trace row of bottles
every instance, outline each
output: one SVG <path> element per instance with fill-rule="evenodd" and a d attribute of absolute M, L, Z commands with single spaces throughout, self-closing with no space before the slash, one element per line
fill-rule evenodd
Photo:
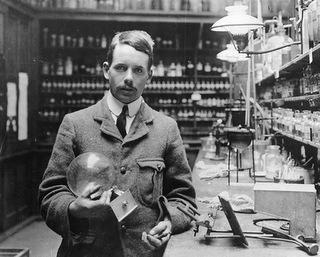
<path fill-rule="evenodd" d="M 147 103 L 153 106 L 161 105 L 177 105 L 177 107 L 180 106 L 185 105 L 183 106 L 189 105 L 187 106 L 192 106 L 192 99 L 184 96 L 178 99 L 175 97 L 170 96 L 163 98 L 165 97 L 151 97 L 147 95 L 145 95 L 143 96 L 146 102 Z"/>
<path fill-rule="evenodd" d="M 273 110 L 274 120 L 274 125 L 277 129 L 295 136 L 300 137 L 305 140 L 309 140 L 316 143 L 320 143 L 320 111 L 314 111 L 314 112 L 307 110 L 301 111 L 297 111 L 299 110 L 293 111 L 292 109 L 282 108 L 278 108 Z"/>
<path fill-rule="evenodd" d="M 222 111 L 218 111 L 209 109 L 200 109 L 195 112 L 195 117 L 198 118 L 202 118 L 206 119 L 217 118 L 225 119 L 226 117 L 226 112 Z"/>
<path fill-rule="evenodd" d="M 48 105 L 65 107 L 66 106 L 74 106 L 75 108 L 78 106 L 88 106 L 94 104 L 103 97 L 101 96 L 103 95 L 94 95 L 96 96 L 88 95 L 75 95 L 77 96 L 71 95 L 67 95 L 63 97 L 59 96 L 58 98 L 57 96 L 43 97 L 42 101 L 43 105 L 44 106 L 48 106 Z"/>
<path fill-rule="evenodd" d="M 164 76 L 173 77 L 180 77 L 186 75 L 193 75 L 194 71 L 195 70 L 186 70 L 186 65 L 182 65 L 180 62 L 174 63 L 176 62 L 172 62 L 169 66 L 165 65 L 164 64 L 162 60 L 160 60 L 158 64 L 153 66 L 152 68 L 153 70 L 153 75 L 157 77 L 166 77 Z"/>
<path fill-rule="evenodd" d="M 304 70 L 303 68 L 303 74 L 302 79 L 301 77 L 299 81 L 300 89 L 300 95 L 318 94 L 320 91 L 320 72 L 314 72 L 309 64 Z"/>
<path fill-rule="evenodd" d="M 181 44 L 180 39 L 178 34 L 176 34 L 174 40 L 171 38 L 163 38 L 159 36 L 155 36 L 155 49 L 181 49 L 185 46 L 186 42 L 181 42 L 184 44 Z M 199 41 L 197 45 L 197 49 L 201 50 L 220 49 L 225 49 L 226 47 L 226 38 L 222 37 L 218 37 L 214 39 L 204 38 L 203 40 L 202 37 Z M 187 47 L 192 47 L 191 45 L 187 45 Z"/>
<path fill-rule="evenodd" d="M 229 91 L 231 86 L 229 81 L 227 80 L 206 80 L 208 81 L 202 80 L 196 85 L 197 90 L 202 91 L 210 90 L 220 92 L 225 92 Z"/>
<path fill-rule="evenodd" d="M 43 8 L 65 8 L 80 9 L 87 8 L 85 9 L 116 10 L 151 10 L 174 11 L 182 11 L 205 12 L 216 11 L 217 7 L 217 2 L 213 0 L 177 0 L 173 1 L 169 0 L 29 0 L 30 3 L 36 6 Z"/>
<path fill-rule="evenodd" d="M 103 96 L 97 95 L 93 98 L 93 96 L 79 95 L 75 96 L 71 94 L 64 97 L 59 96 L 59 97 L 55 96 L 45 97 L 43 99 L 43 106 L 53 105 L 56 106 L 66 106 L 64 105 L 70 106 L 75 105 L 73 106 L 84 105 L 91 105 L 98 101 Z M 146 97 L 144 97 L 146 102 L 151 105 L 156 106 L 157 104 L 162 105 L 176 105 L 178 104 L 182 106 L 184 105 L 188 105 L 192 106 L 192 100 L 189 98 L 183 98 L 179 101 L 175 98 L 163 98 L 153 99 Z M 203 99 L 198 102 L 198 105 L 204 107 L 224 107 L 228 103 L 229 99 L 211 98 Z"/>
<path fill-rule="evenodd" d="M 103 90 L 107 90 L 109 86 L 108 85 L 107 81 L 102 77 L 100 79 L 94 78 L 86 78 L 82 77 L 76 78 L 78 77 L 62 78 L 53 77 L 49 79 L 42 79 L 41 86 L 41 91 L 45 93 L 58 92 L 67 92 L 71 90 L 74 91 L 90 91 Z"/>
<path fill-rule="evenodd" d="M 274 86 L 273 89 L 273 98 L 285 98 L 289 97 L 298 96 L 300 95 L 300 90 L 299 79 L 295 78 L 289 79 L 281 78 L 276 81 Z"/>
<path fill-rule="evenodd" d="M 79 31 L 74 32 L 69 31 L 65 29 L 59 31 L 51 30 L 47 27 L 42 28 L 42 43 L 44 48 L 91 48 L 104 49 L 108 48 L 110 40 L 106 34 L 102 33 L 90 33 L 86 35 L 82 35 Z M 185 46 L 185 40 L 182 44 L 178 34 L 176 34 L 174 39 L 170 38 L 165 38 L 158 36 L 155 37 L 155 49 L 181 49 L 185 47 L 193 48 L 195 46 L 189 45 Z M 210 39 L 201 39 L 197 45 L 198 49 L 226 49 L 226 41 L 224 37 L 223 37 L 212 40 Z"/>
<path fill-rule="evenodd" d="M 149 91 L 158 90 L 166 90 L 170 91 L 179 90 L 194 90 L 195 88 L 192 80 L 176 80 L 164 79 L 160 80 L 156 78 L 151 83 L 146 86 L 146 90 L 151 90 Z M 230 83 L 226 80 L 217 80 L 211 79 L 213 80 L 205 80 L 201 81 L 196 85 L 196 89 L 199 91 L 217 91 L 221 92 L 228 91 L 230 88 Z"/>
<path fill-rule="evenodd" d="M 66 114 L 77 109 L 84 108 L 80 106 L 93 104 L 98 100 L 94 99 L 78 98 L 80 99 L 69 99 L 64 102 L 65 108 L 46 107 L 39 111 L 39 117 L 44 121 L 48 121 L 59 122 L 63 117 Z M 197 110 L 194 112 L 193 108 L 184 107 L 179 109 L 175 108 L 159 108 L 159 112 L 163 113 L 173 118 L 191 118 L 189 119 L 196 118 L 225 118 L 226 116 L 225 112 L 221 111 L 209 110 Z M 57 100 L 49 99 L 48 98 L 49 104 L 53 104 L 51 102 Z M 74 107 L 70 107 L 71 104 Z"/>
<path fill-rule="evenodd" d="M 104 90 L 108 89 L 108 84 L 104 77 L 99 78 L 97 77 L 52 77 L 46 78 L 44 77 L 41 82 L 41 92 L 64 92 L 70 90 L 79 90 L 83 91 L 98 90 Z M 190 90 L 188 91 L 194 90 L 194 86 L 193 81 L 189 80 L 160 80 L 156 79 L 146 86 L 146 92 L 156 90 L 154 91 L 161 90 L 171 91 Z M 230 83 L 227 81 L 213 80 L 209 80 L 200 82 L 196 87 L 198 91 L 208 91 L 227 92 L 230 88 Z"/>
<path fill-rule="evenodd" d="M 199 100 L 197 103 L 199 106 L 210 107 L 224 107 L 229 103 L 229 99 L 222 98 L 218 98 L 212 97 L 211 98 L 207 98 Z"/>
<path fill-rule="evenodd" d="M 42 75 L 48 75 L 59 76 L 68 75 L 68 76 L 80 74 L 96 75 L 99 76 L 103 74 L 103 70 L 102 65 L 98 59 L 95 65 L 91 65 L 86 63 L 82 60 L 73 61 L 72 56 L 68 56 L 65 58 L 59 57 L 51 61 L 43 61 L 42 64 L 41 71 Z M 152 67 L 154 73 L 152 74 L 156 77 L 170 77 L 193 76 L 195 73 L 195 67 L 193 63 L 189 60 L 185 65 L 178 62 L 176 63 L 172 62 L 169 66 L 165 66 L 161 60 L 159 64 Z M 200 62 L 198 62 L 196 67 L 197 75 L 216 76 L 227 77 L 226 70 L 221 67 L 211 66 L 209 62 L 206 62 L 204 65 Z"/>
<path fill-rule="evenodd" d="M 186 97 L 182 97 L 178 99 L 175 97 L 170 96 L 163 98 L 165 97 L 151 97 L 147 95 L 143 97 L 147 103 L 153 106 L 162 105 L 178 105 L 175 107 L 190 105 L 188 106 L 192 106 L 193 102 L 191 98 Z M 197 102 L 198 107 L 223 107 L 229 103 L 229 99 L 221 98 L 212 97 L 208 98 L 202 99 Z"/>
<path fill-rule="evenodd" d="M 201 118 L 205 119 L 220 118 L 225 118 L 227 114 L 223 111 L 209 110 L 200 109 L 202 110 L 197 110 L 194 112 L 193 108 L 190 108 L 184 107 L 179 109 L 173 108 L 161 108 L 160 107 L 159 112 L 169 116 L 173 118 L 186 118 L 190 119 L 197 118 L 201 119 Z"/>
<path fill-rule="evenodd" d="M 75 108 L 68 108 L 62 109 L 52 108 L 48 107 L 50 108 L 45 108 L 40 110 L 39 112 L 39 116 L 42 121 L 51 122 L 60 122 L 61 120 L 64 116 L 65 115 L 70 112 L 75 111 Z"/>
<path fill-rule="evenodd" d="M 194 86 L 193 81 L 189 80 L 158 80 L 156 79 L 146 86 L 146 90 L 149 91 L 153 91 L 164 90 L 168 91 L 183 90 L 189 90 L 189 91 L 194 89 Z"/>
<path fill-rule="evenodd" d="M 81 59 L 79 60 L 75 60 L 70 56 L 66 56 L 65 58 L 58 56 L 57 58 L 52 58 L 51 62 L 46 60 L 42 61 L 41 71 L 42 75 L 46 75 L 61 76 L 66 75 L 68 76 L 80 74 L 87 74 L 99 76 L 103 74 L 102 63 L 98 59 L 95 65 L 85 63 L 85 61 Z M 161 59 L 158 64 L 152 67 L 153 71 L 153 75 L 156 77 L 174 77 L 191 76 L 195 75 L 195 68 L 198 75 L 215 76 L 227 77 L 227 71 L 224 65 L 222 67 L 218 67 L 207 62 L 204 65 L 202 62 L 198 61 L 195 67 L 192 61 L 189 61 L 185 64 L 181 64 L 181 62 L 173 62 L 169 65 L 165 65 Z"/>
<path fill-rule="evenodd" d="M 69 32 L 59 31 L 61 32 L 49 31 L 49 27 L 44 27 L 42 30 L 42 43 L 44 48 L 82 48 L 86 47 L 91 48 L 97 48 L 106 49 L 108 46 L 108 39 L 106 34 L 91 35 L 91 34 L 84 36 L 73 32 L 67 33 Z"/>
<path fill-rule="evenodd" d="M 288 36 L 290 32 L 285 27 L 282 21 L 282 13 L 279 11 L 279 15 L 273 19 L 274 22 L 269 24 L 269 29 L 265 36 L 265 41 L 263 41 L 261 46 L 261 50 L 271 51 L 262 55 L 260 59 L 256 64 L 260 66 L 260 70 L 262 75 L 257 76 L 258 79 L 262 79 L 262 77 L 272 74 L 279 71 L 281 67 L 292 60 L 296 57 L 301 54 L 301 50 L 299 44 L 291 44 L 295 41 L 300 41 L 297 39 L 293 39 Z M 282 46 L 287 45 L 287 48 Z M 277 48 L 279 50 L 273 50 Z"/>
<path fill-rule="evenodd" d="M 80 60 L 74 61 L 71 56 L 66 56 L 68 57 L 63 58 L 59 56 L 58 58 L 54 59 L 51 61 L 42 61 L 41 72 L 42 76 L 43 75 L 62 76 L 67 75 L 65 76 L 78 75 L 89 75 L 102 76 L 103 74 L 103 70 L 101 62 L 97 60 L 95 65 L 92 65 L 84 62 L 84 60 Z"/>
<path fill-rule="evenodd" d="M 277 80 L 273 89 L 274 93 L 274 98 L 283 98 L 295 96 L 301 96 L 306 95 L 319 94 L 320 90 L 320 72 L 313 72 L 311 67 L 309 64 L 302 72 L 302 78 L 293 78 L 289 79 L 283 78 Z"/>
<path fill-rule="evenodd" d="M 302 14 L 299 18 L 301 21 L 301 34 L 292 32 L 293 39 L 289 37 L 290 32 L 286 29 L 282 22 L 282 15 L 280 11 L 278 19 L 274 19 L 275 23 L 270 25 L 270 29 L 266 35 L 266 44 L 263 46 L 264 50 L 269 50 L 293 43 L 295 41 L 301 41 L 301 44 L 292 44 L 292 45 L 266 54 L 262 57 L 265 75 L 270 74 L 281 69 L 281 67 L 291 61 L 302 53 L 307 54 L 309 50 L 320 42 L 320 28 L 319 24 L 320 18 L 320 0 L 308 0 L 300 2 L 302 5 L 300 6 Z M 296 21 L 292 18 L 293 26 Z"/>
<path fill-rule="evenodd" d="M 178 77 L 186 75 L 189 76 L 193 76 L 197 71 L 197 75 L 216 76 L 227 77 L 227 70 L 224 64 L 221 66 L 222 67 L 211 64 L 208 62 L 203 63 L 200 61 L 197 62 L 196 65 L 191 61 L 190 60 L 185 63 L 187 64 L 181 64 L 181 62 L 176 62 L 178 63 L 173 62 L 172 61 L 170 65 L 165 65 L 163 61 L 161 60 L 160 59 L 159 63 L 153 66 L 154 76 L 162 77 L 166 76 L 171 77 Z"/>

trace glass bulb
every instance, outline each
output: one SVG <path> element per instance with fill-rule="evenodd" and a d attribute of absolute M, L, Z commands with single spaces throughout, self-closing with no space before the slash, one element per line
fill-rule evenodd
<path fill-rule="evenodd" d="M 72 161 L 68 167 L 67 174 L 67 182 L 69 187 L 74 194 L 78 196 L 80 195 L 89 183 L 101 186 L 101 190 L 107 190 L 111 188 L 115 180 L 115 173 L 113 167 L 111 163 L 107 157 L 99 153 L 92 152 L 88 152 L 79 155 Z"/>

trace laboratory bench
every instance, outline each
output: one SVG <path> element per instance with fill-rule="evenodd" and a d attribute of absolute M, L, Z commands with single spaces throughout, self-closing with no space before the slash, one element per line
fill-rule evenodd
<path fill-rule="evenodd" d="M 286 242 L 253 238 L 247 238 L 248 246 L 241 245 L 237 238 L 213 238 L 205 239 L 205 235 L 208 230 L 200 225 L 198 234 L 194 235 L 195 222 L 193 220 L 193 226 L 186 232 L 172 236 L 169 242 L 164 257 L 174 257 L 178 256 L 189 257 L 200 256 L 204 257 L 209 256 L 222 256 L 226 257 L 239 256 L 257 256 L 261 257 L 268 256 L 276 257 L 293 256 L 308 256 L 308 253 L 304 251 L 297 245 L 291 242 Z M 254 187 L 255 183 L 253 178 L 249 176 L 248 170 L 240 171 L 238 183 L 234 172 L 230 172 L 230 184 L 227 177 L 214 178 L 210 180 L 201 179 L 199 175 L 201 170 L 197 164 L 200 160 L 205 164 L 216 164 L 222 162 L 204 158 L 205 151 L 200 150 L 195 163 L 192 174 L 194 186 L 196 190 L 196 199 L 198 210 L 201 215 L 195 217 L 206 217 L 207 213 L 212 213 L 215 217 L 213 225 L 214 230 L 230 231 L 230 226 L 224 212 L 213 208 L 209 204 L 199 200 L 213 198 L 222 192 L 227 191 L 230 197 L 236 194 L 244 194 L 254 200 Z M 254 213 L 241 213 L 235 212 L 236 216 L 244 233 L 254 231 L 261 232 L 261 228 L 253 224 L 253 220 L 259 218 L 267 218 L 270 216 L 259 212 Z M 307 244 L 319 244 L 319 233 L 316 232 L 316 242 L 307 242 Z M 267 182 L 265 178 L 257 177 L 256 183 Z M 316 228 L 319 223 L 319 216 L 316 216 Z M 220 235 L 215 232 L 209 235 Z M 228 158 L 223 162 L 227 163 Z M 319 232 L 319 227 L 315 230 Z"/>

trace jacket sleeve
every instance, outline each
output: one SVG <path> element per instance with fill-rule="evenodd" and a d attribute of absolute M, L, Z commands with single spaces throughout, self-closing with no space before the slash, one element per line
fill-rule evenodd
<path fill-rule="evenodd" d="M 64 117 L 64 118 L 60 126 L 50 159 L 47 167 L 44 173 L 42 182 L 39 187 L 39 192 L 38 197 L 41 214 L 49 227 L 54 231 L 64 237 L 71 235 L 70 222 L 68 212 L 68 207 L 71 202 L 75 200 L 75 197 L 69 189 L 67 185 L 66 172 L 68 166 L 74 158 L 73 144 L 74 132 L 73 126 L 68 115 Z M 77 223 L 76 227 L 80 230 L 87 230 L 87 221 L 72 221 L 72 223 Z"/>
<path fill-rule="evenodd" d="M 195 190 L 192 184 L 192 180 L 191 169 L 188 163 L 185 148 L 177 125 L 175 122 L 173 127 L 168 134 L 167 149 L 165 159 L 166 167 L 166 172 L 164 176 L 163 193 L 164 197 L 167 199 L 166 210 L 171 218 L 173 227 L 172 230 L 173 233 L 180 233 L 190 228 L 191 224 L 191 219 L 179 210 L 177 207 L 179 205 L 183 208 L 190 205 L 196 209 L 195 198 L 196 195 Z"/>

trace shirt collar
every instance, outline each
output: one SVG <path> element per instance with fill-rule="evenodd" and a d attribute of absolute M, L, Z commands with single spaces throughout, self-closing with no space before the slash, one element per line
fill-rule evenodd
<path fill-rule="evenodd" d="M 122 108 L 124 105 L 124 104 L 114 97 L 110 91 L 108 91 L 107 96 L 107 103 L 110 110 L 114 115 L 119 116 L 122 110 Z M 128 109 L 128 113 L 130 117 L 135 116 L 138 111 L 140 108 L 142 100 L 142 99 L 141 95 L 138 99 L 128 104 L 127 103 Z"/>

